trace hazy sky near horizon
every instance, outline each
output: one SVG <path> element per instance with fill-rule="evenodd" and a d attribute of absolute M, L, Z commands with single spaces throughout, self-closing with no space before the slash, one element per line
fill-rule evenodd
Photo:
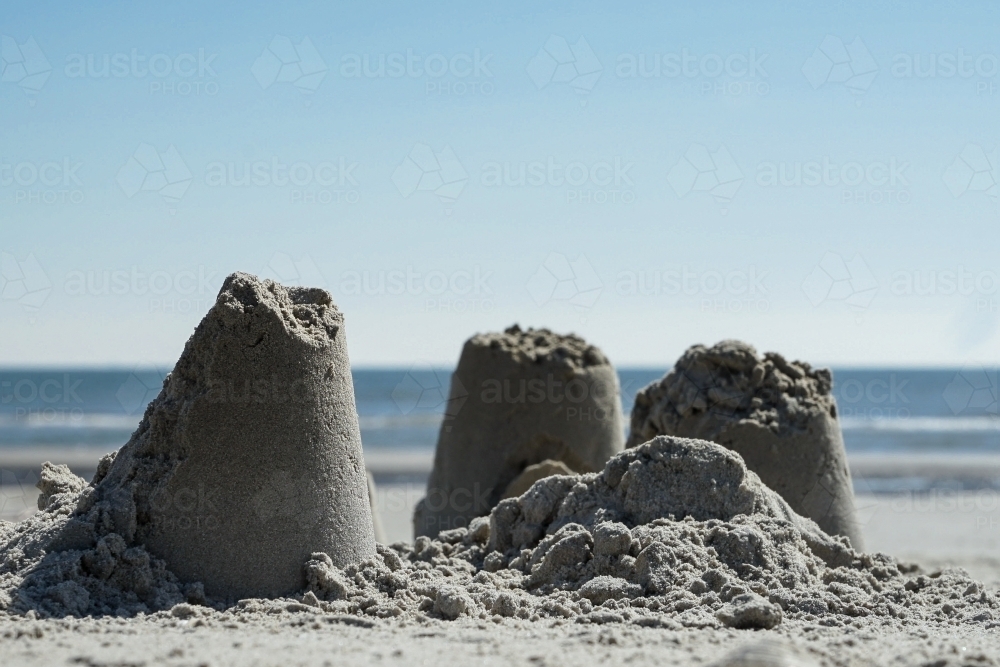
<path fill-rule="evenodd" d="M 690 344 L 735 337 L 809 361 L 842 365 L 993 365 L 1000 351 L 1000 213 L 997 184 L 1000 179 L 1000 7 L 991 3 L 835 3 L 822 7 L 797 3 L 616 3 L 502 3 L 480 8 L 463 3 L 381 4 L 275 3 L 63 4 L 39 2 L 8 7 L 1 18 L 0 171 L 0 365 L 172 364 L 229 272 L 240 270 L 329 289 L 345 314 L 351 361 L 358 365 L 453 364 L 467 336 L 514 323 L 576 331 L 601 347 L 618 365 L 668 365 Z"/>

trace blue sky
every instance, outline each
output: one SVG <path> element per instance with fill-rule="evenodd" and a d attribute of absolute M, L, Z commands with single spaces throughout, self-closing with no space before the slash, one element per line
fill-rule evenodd
<path fill-rule="evenodd" d="M 453 363 L 469 334 L 517 323 L 580 332 L 622 365 L 669 364 L 690 344 L 736 337 L 807 360 L 844 365 L 957 365 L 995 359 L 1000 350 L 1000 263 L 997 259 L 1000 81 L 996 7 L 982 2 L 931 8 L 909 3 L 843 3 L 821 8 L 788 3 L 766 9 L 741 3 L 667 4 L 506 4 L 477 9 L 458 2 L 362 6 L 292 3 L 182 3 L 145 7 L 113 2 L 73 7 L 41 2 L 12 7 L 0 21 L 4 72 L 0 88 L 0 341 L 0 365 L 170 364 L 227 275 L 236 269 L 329 288 L 346 315 L 351 359 L 357 364 Z"/>

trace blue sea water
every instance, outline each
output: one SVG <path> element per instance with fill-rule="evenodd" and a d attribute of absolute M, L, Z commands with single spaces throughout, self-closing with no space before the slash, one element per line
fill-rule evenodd
<path fill-rule="evenodd" d="M 969 368 L 948 370 L 880 369 L 834 369 L 834 388 L 848 452 L 1000 453 L 997 368 Z M 160 391 L 165 370 L 150 369 L 66 370 L 0 370 L 0 447 L 85 446 L 116 448 L 125 443 L 141 419 L 144 408 Z M 394 449 L 433 449 L 444 412 L 450 369 L 413 368 L 409 369 L 356 369 L 352 375 L 365 450 L 373 451 Z M 623 409 L 627 419 L 637 390 L 662 376 L 666 369 L 620 369 Z"/>

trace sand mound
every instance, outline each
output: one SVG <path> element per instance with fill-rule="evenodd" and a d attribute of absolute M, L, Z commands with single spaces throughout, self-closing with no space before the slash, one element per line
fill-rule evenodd
<path fill-rule="evenodd" d="M 761 358 L 751 345 L 729 339 L 709 348 L 699 345 L 689 348 L 665 377 L 639 391 L 632 413 L 629 447 L 663 434 L 714 441 L 740 453 L 747 465 L 771 488 L 779 493 L 796 512 L 814 520 L 827 533 L 848 536 L 859 551 L 865 547 L 856 517 L 850 476 L 834 399 L 830 393 L 832 379 L 829 369 L 814 369 L 807 363 L 786 361 L 780 354 L 767 353 Z"/>
<path fill-rule="evenodd" d="M 123 534 L 134 533 L 134 511 L 128 501 L 123 507 L 108 500 L 98 501 L 96 490 L 66 468 L 45 463 L 38 486 L 44 493 L 39 499 L 39 512 L 26 520 L 15 524 L 0 524 L 0 608 L 13 613 L 33 612 L 43 617 L 73 615 L 113 615 L 128 616 L 171 607 L 186 600 L 198 603 L 206 602 L 201 584 L 182 586 L 176 576 L 167 570 L 164 562 L 150 555 L 143 547 L 128 543 Z M 102 461 L 102 468 L 106 471 L 108 461 Z"/>
<path fill-rule="evenodd" d="M 857 554 L 843 539 L 826 536 L 810 521 L 796 515 L 744 465 L 739 455 L 711 442 L 659 437 L 612 458 L 600 473 L 542 478 L 520 497 L 502 501 L 489 516 L 475 519 L 470 526 L 390 547 L 378 545 L 376 555 L 340 568 L 329 555 L 317 551 L 304 565 L 306 588 L 289 599 L 247 599 L 225 609 L 222 620 L 301 610 L 330 615 L 344 622 L 367 623 L 366 619 L 431 620 L 525 619 L 535 621 L 632 624 L 672 628 L 772 628 L 793 620 L 833 627 L 846 626 L 901 630 L 915 622 L 928 626 L 988 627 L 1000 612 L 999 600 L 960 570 L 917 576 L 885 554 Z M 94 492 L 64 471 L 47 467 L 45 508 L 30 521 L 1 526 L 0 602 L 11 612 L 42 616 L 93 613 L 129 614 L 171 606 L 168 619 L 198 617 L 206 600 L 199 586 L 181 587 L 171 573 L 139 547 L 128 547 L 110 532 L 92 548 L 65 549 L 57 529 Z"/>
<path fill-rule="evenodd" d="M 836 626 L 860 622 L 894 626 L 914 617 L 935 624 L 987 624 L 998 612 L 998 600 L 959 570 L 933 576 L 910 576 L 888 555 L 856 553 L 842 540 L 823 534 L 811 521 L 793 514 L 784 502 L 745 467 L 738 455 L 710 442 L 660 437 L 614 457 L 600 474 L 546 477 L 519 498 L 502 501 L 488 518 L 475 519 L 470 527 L 443 532 L 437 539 L 418 538 L 415 544 L 379 548 L 379 557 L 341 570 L 319 553 L 308 563 L 310 590 L 302 600 L 328 612 L 384 617 L 490 618 L 563 619 L 597 623 L 626 622 L 652 626 L 770 628 L 789 618 Z"/>

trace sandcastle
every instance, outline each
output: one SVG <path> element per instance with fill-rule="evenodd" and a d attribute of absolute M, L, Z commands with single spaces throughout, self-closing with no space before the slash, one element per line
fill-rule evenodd
<path fill-rule="evenodd" d="M 414 516 L 414 535 L 435 535 L 440 531 L 467 525 L 471 519 L 487 514 L 505 495 L 510 485 L 519 490 L 538 473 L 539 468 L 526 469 L 549 461 L 563 464 L 550 470 L 583 473 L 600 470 L 608 459 L 623 448 L 623 429 L 617 373 L 601 351 L 576 335 L 558 335 L 546 329 L 521 330 L 516 324 L 501 333 L 478 334 L 466 342 L 451 383 L 450 401 L 465 400 L 442 424 L 426 497 L 417 505 Z"/>
<path fill-rule="evenodd" d="M 481 658 L 481 645 L 517 647 L 497 660 L 586 662 L 599 652 L 602 660 L 747 665 L 899 663 L 991 665 L 1000 602 L 994 590 L 957 568 L 925 573 L 886 554 L 858 552 L 858 537 L 831 536 L 791 507 L 852 534 L 850 487 L 828 373 L 733 341 L 689 350 L 669 375 L 642 391 L 637 401 L 629 450 L 622 447 L 614 370 L 597 350 L 578 338 L 516 329 L 471 339 L 453 380 L 448 415 L 439 442 L 435 484 L 449 483 L 449 503 L 480 485 L 489 512 L 457 527 L 387 546 L 372 541 L 374 484 L 365 476 L 345 350 L 343 320 L 325 291 L 289 288 L 237 273 L 230 278 L 127 446 L 102 460 L 90 485 L 63 465 L 43 464 L 37 513 L 18 523 L 0 522 L 0 653 L 16 662 L 123 662 L 135 651 L 157 662 L 221 657 L 223 647 L 247 645 L 242 662 L 309 646 L 308 658 L 326 659 L 332 638 L 342 653 L 384 663 L 388 648 L 403 661 Z M 663 434 L 703 432 L 717 442 Z"/>
<path fill-rule="evenodd" d="M 304 586 L 303 564 L 313 552 L 324 551 L 337 563 L 345 566 L 375 554 L 373 523 L 346 345 L 343 316 L 324 290 L 284 286 L 240 272 L 227 277 L 215 304 L 192 335 L 174 369 L 128 443 L 98 471 L 95 499 L 109 501 L 115 532 L 161 559 L 182 582 L 202 582 L 208 595 L 224 599 L 288 594 Z"/>
<path fill-rule="evenodd" d="M 865 548 L 855 512 L 852 485 L 834 399 L 831 395 L 832 378 L 829 369 L 812 369 L 808 363 L 786 361 L 780 354 L 766 353 L 762 359 L 751 345 L 729 339 L 709 348 L 699 345 L 689 348 L 665 377 L 638 392 L 633 410 L 628 447 L 633 447 L 661 434 L 712 440 L 737 452 L 768 487 L 778 492 L 798 514 L 811 518 L 829 534 L 847 536 L 858 551 Z"/>

